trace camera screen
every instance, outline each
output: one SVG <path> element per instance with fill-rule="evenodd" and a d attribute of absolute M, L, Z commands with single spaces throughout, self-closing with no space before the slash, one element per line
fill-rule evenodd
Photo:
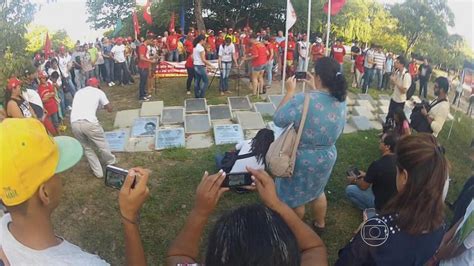
<path fill-rule="evenodd" d="M 240 174 L 238 175 L 229 175 L 229 186 L 235 186 L 246 185 L 246 181 L 245 174 Z"/>
<path fill-rule="evenodd" d="M 106 182 L 107 185 L 115 188 L 120 189 L 122 186 L 124 182 L 127 175 L 127 173 L 123 173 L 111 171 L 107 171 Z"/>

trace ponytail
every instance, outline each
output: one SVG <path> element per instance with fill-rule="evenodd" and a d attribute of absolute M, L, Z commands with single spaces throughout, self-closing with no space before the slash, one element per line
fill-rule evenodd
<path fill-rule="evenodd" d="M 322 85 L 328 89 L 331 95 L 339 101 L 344 102 L 347 96 L 347 82 L 344 76 L 340 71 L 340 64 L 332 58 L 326 57 L 322 57 L 316 61 L 315 68 L 315 74 L 319 76 L 322 82 Z"/>

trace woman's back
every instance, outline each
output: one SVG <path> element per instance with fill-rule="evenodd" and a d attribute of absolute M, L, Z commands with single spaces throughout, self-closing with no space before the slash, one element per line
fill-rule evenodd
<path fill-rule="evenodd" d="M 251 157 L 237 160 L 232 168 L 231 173 L 234 173 L 247 172 L 246 168 L 247 166 L 257 170 L 264 169 L 265 167 L 263 160 L 260 163 L 255 156 Z M 244 140 L 236 145 L 236 150 L 239 150 L 239 155 L 243 155 L 251 153 L 252 144 L 252 140 Z"/>

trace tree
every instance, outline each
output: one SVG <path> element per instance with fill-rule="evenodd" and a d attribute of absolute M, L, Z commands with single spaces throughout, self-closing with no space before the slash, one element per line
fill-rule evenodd
<path fill-rule="evenodd" d="M 113 27 L 117 21 L 117 19 L 123 19 L 131 15 L 131 13 L 135 7 L 136 4 L 136 0 L 87 0 L 86 4 L 88 15 L 87 22 L 91 23 L 94 29 L 103 29 Z"/>
<path fill-rule="evenodd" d="M 70 49 L 74 47 L 74 43 L 63 29 L 55 32 L 50 32 L 45 26 L 41 26 L 35 25 L 37 26 L 32 26 L 28 32 L 25 36 L 27 41 L 27 45 L 26 50 L 31 53 L 34 53 L 42 50 L 44 46 L 46 35 L 48 32 L 52 43 L 52 47 L 55 51 L 62 45 L 63 45 Z"/>
<path fill-rule="evenodd" d="M 454 26 L 454 15 L 447 4 L 447 0 L 407 0 L 403 3 L 393 5 L 390 10 L 393 16 L 398 19 L 398 27 L 401 33 L 406 39 L 406 47 L 405 54 L 407 54 L 416 44 L 421 38 L 429 36 L 442 38 L 447 36 L 447 26 Z"/>
<path fill-rule="evenodd" d="M 202 9 L 203 5 L 202 0 L 194 0 L 194 9 L 195 17 L 197 25 L 198 30 L 201 31 L 206 29 L 203 17 L 202 16 Z"/>

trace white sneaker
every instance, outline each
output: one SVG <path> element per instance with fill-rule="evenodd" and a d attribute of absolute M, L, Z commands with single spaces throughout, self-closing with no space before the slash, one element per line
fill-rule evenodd
<path fill-rule="evenodd" d="M 113 86 L 111 81 L 110 83 L 109 81 L 108 86 L 111 87 Z"/>
<path fill-rule="evenodd" d="M 189 91 L 188 90 L 186 94 L 189 95 L 192 93 Z"/>
<path fill-rule="evenodd" d="M 66 110 L 67 109 L 69 111 L 73 110 L 72 109 L 72 107 L 71 106 L 67 106 Z"/>
<path fill-rule="evenodd" d="M 113 82 L 111 82 L 113 87 L 114 86 L 117 85 Z"/>

